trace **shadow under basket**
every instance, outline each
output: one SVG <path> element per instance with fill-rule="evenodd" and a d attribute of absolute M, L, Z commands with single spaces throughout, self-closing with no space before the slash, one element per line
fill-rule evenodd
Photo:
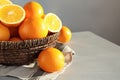
<path fill-rule="evenodd" d="M 27 40 L 17 42 L 9 41 L 1 41 L 0 44 L 0 64 L 7 65 L 23 65 L 28 64 L 34 61 L 38 56 L 40 52 L 41 51 L 46 48 L 51 47 L 55 47 L 59 33 L 53 33 L 44 38 L 39 39 Z"/>

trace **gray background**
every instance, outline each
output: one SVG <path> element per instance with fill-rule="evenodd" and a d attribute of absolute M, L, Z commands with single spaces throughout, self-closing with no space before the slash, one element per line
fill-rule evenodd
<path fill-rule="evenodd" d="M 119 45 L 120 45 L 120 12 L 120 0 L 10 0 L 14 3 L 20 4 L 22 7 L 26 2 L 31 1 L 38 1 L 43 6 L 45 13 L 52 12 L 58 15 L 62 21 L 64 26 L 65 25 L 67 26 L 73 31 L 71 32 L 86 31 L 91 31 Z"/>

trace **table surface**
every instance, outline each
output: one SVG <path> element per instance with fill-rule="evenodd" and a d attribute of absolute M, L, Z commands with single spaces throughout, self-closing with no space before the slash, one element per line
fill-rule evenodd
<path fill-rule="evenodd" d="M 120 80 L 120 46 L 117 45 L 97 35 L 91 32 L 87 31 L 85 32 L 79 32 L 73 33 L 73 35 L 72 39 L 68 44 L 76 53 L 73 57 L 73 61 L 71 65 L 67 68 L 65 72 L 59 76 L 56 80 Z"/>
<path fill-rule="evenodd" d="M 68 45 L 76 52 L 74 56 L 73 55 L 73 60 L 71 65 L 66 69 L 64 73 L 59 76 L 58 76 L 56 80 L 120 80 L 120 46 L 117 45 L 95 34 L 91 32 L 87 31 L 83 32 L 77 32 L 73 33 L 72 40 L 68 43 L 66 44 Z M 5 77 L 0 77 L 0 80 L 16 80 L 15 78 Z"/>

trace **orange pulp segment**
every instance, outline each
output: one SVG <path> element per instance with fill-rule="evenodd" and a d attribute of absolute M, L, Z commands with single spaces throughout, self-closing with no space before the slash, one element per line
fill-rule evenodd
<path fill-rule="evenodd" d="M 0 8 L 5 5 L 7 4 L 11 4 L 13 3 L 9 0 L 0 0 Z"/>
<path fill-rule="evenodd" d="M 9 4 L 7 5 L 3 5 L 5 6 L 1 7 L 0 12 L 0 18 L 1 22 L 8 26 L 17 26 L 23 21 L 25 17 L 25 13 L 24 9 L 20 6 L 15 4 Z"/>
<path fill-rule="evenodd" d="M 46 14 L 44 18 L 45 24 L 47 27 L 48 25 L 48 30 L 51 32 L 59 32 L 60 31 L 62 27 L 62 23 L 60 19 L 56 14 L 52 13 L 47 13 L 49 14 Z"/>

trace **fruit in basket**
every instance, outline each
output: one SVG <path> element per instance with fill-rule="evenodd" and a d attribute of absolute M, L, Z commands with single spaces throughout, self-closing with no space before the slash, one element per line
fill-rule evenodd
<path fill-rule="evenodd" d="M 62 26 L 62 22 L 58 16 L 56 14 L 52 13 L 47 13 L 44 18 L 44 19 L 46 26 L 48 26 L 49 33 L 50 32 L 59 32 L 61 30 Z"/>
<path fill-rule="evenodd" d="M 42 18 L 27 18 L 19 27 L 19 31 L 18 29 L 19 33 L 19 34 L 21 38 L 21 39 L 25 40 L 28 39 L 32 39 L 43 38 L 47 36 L 48 32 L 48 28 L 46 27 Z"/>
<path fill-rule="evenodd" d="M 17 26 L 24 20 L 25 16 L 25 11 L 21 6 L 14 4 L 7 4 L 9 5 L 5 5 L 0 8 L 0 21 L 6 25 L 6 26 L 15 27 Z"/>
<path fill-rule="evenodd" d="M 38 66 L 42 69 L 47 72 L 53 72 L 58 71 L 62 69 L 63 69 L 63 68 L 65 64 L 65 60 L 64 56 L 62 52 L 55 48 L 47 48 L 41 52 L 40 53 L 38 59 Z"/>
<path fill-rule="evenodd" d="M 67 26 L 63 26 L 60 32 L 58 39 L 58 41 L 65 43 L 70 41 L 72 36 L 72 32 L 71 31 Z"/>
<path fill-rule="evenodd" d="M 0 0 L 0 8 L 5 5 L 10 4 L 11 4 L 13 3 L 9 0 Z"/>
<path fill-rule="evenodd" d="M 33 1 L 31 1 L 27 3 L 24 5 L 25 13 L 26 11 L 26 16 L 27 18 L 31 18 L 42 17 L 44 15 L 44 11 L 42 5 L 37 2 Z"/>
<path fill-rule="evenodd" d="M 8 52 L 9 54 L 4 57 L 12 57 L 12 59 L 6 58 L 6 60 L 5 61 L 3 56 L 3 64 L 15 65 L 15 64 L 19 65 L 26 64 L 30 62 L 35 59 L 36 59 L 36 55 L 32 53 L 35 53 L 39 51 L 39 49 L 44 51 L 41 51 L 39 56 L 38 57 L 38 64 L 40 68 L 47 72 L 53 72 L 58 71 L 64 68 L 65 62 L 65 58 L 62 52 L 55 48 L 53 48 L 55 45 L 54 43 L 57 41 L 58 33 L 55 32 L 59 32 L 62 28 L 62 22 L 58 16 L 56 14 L 52 13 L 44 14 L 44 11 L 42 6 L 38 2 L 32 1 L 25 4 L 24 7 L 22 7 L 16 4 L 10 4 L 12 3 L 2 6 L 0 6 L 0 41 L 4 41 L 8 40 L 3 48 L 4 51 L 4 49 L 7 50 L 2 52 Z M 20 57 L 22 56 L 17 57 L 16 52 L 19 55 L 24 55 L 24 57 L 28 57 L 23 60 L 24 59 Z M 21 53 L 20 51 L 24 49 L 33 49 L 28 51 L 24 51 Z M 30 40 L 29 42 L 29 39 L 38 39 L 40 38 L 44 38 L 41 40 Z M 20 42 L 21 45 L 23 46 L 19 45 L 19 43 L 19 42 L 16 43 L 16 41 L 22 41 Z M 16 53 L 15 54 L 16 55 L 12 54 L 12 56 L 8 56 L 12 53 Z M 13 49 L 12 52 L 9 52 L 9 49 Z M 26 55 L 25 56 L 24 53 L 28 53 L 30 54 L 28 55 Z M 8 1 L 6 0 L 0 0 L 0 4 L 1 2 L 2 1 Z M 19 49 L 21 50 L 14 50 L 15 48 Z M 29 57 L 32 59 L 30 60 L 28 60 Z M 13 43 L 8 41 L 14 41 Z M 34 57 L 31 57 L 29 56 L 30 55 L 33 56 Z M 21 40 L 26 40 L 28 41 L 23 41 Z M 57 34 L 55 34 L 52 33 L 56 33 Z M 42 43 L 46 42 L 45 43 L 45 44 Z M 47 41 L 48 43 L 48 44 L 46 43 Z M 7 60 L 8 62 L 8 63 L 6 62 Z M 50 33 L 50 36 L 47 35 L 49 35 Z M 41 41 L 43 42 L 38 42 Z M 48 48 L 49 47 L 50 47 L 52 48 Z M 35 49 L 34 47 L 35 45 Z M 19 60 L 17 59 L 19 58 Z M 49 37 L 46 37 L 47 36 Z M 15 44 L 14 43 L 15 41 Z M 14 60 L 13 58 L 14 57 Z M 27 61 L 29 62 L 26 62 Z"/>
<path fill-rule="evenodd" d="M 0 22 L 0 41 L 4 41 L 9 40 L 10 37 L 10 33 L 8 28 L 2 24 Z"/>

